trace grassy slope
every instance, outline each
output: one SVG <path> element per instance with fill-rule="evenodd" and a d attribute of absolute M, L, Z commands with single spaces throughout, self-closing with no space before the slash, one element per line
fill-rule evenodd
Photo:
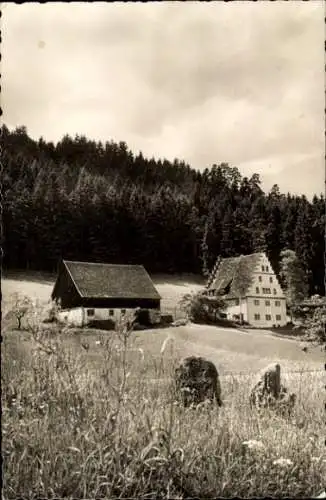
<path fill-rule="evenodd" d="M 139 498 L 232 497 L 272 496 L 279 497 L 310 497 L 321 489 L 325 472 L 326 459 L 323 439 L 324 415 L 323 403 L 319 396 L 323 388 L 323 373 L 306 373 L 299 377 L 285 376 L 286 385 L 299 396 L 294 415 L 290 422 L 268 414 L 261 416 L 250 410 L 248 403 L 249 388 L 254 379 L 250 374 L 239 377 L 221 377 L 224 406 L 219 414 L 204 408 L 194 411 L 185 410 L 174 404 L 169 380 L 178 357 L 189 349 L 207 349 L 207 354 L 218 355 L 223 367 L 236 368 L 241 360 L 249 368 L 254 367 L 253 359 L 247 365 L 249 352 L 239 340 L 239 333 L 197 326 L 134 333 L 125 358 L 121 341 L 114 335 L 104 335 L 91 330 L 59 338 L 57 355 L 49 356 L 38 351 L 31 352 L 33 344 L 26 333 L 5 334 L 2 359 L 3 415 L 4 490 L 7 499 L 27 496 L 37 498 L 57 497 L 92 498 L 135 497 Z M 263 363 L 275 338 L 265 348 L 259 341 L 253 355 Z M 262 443 L 264 450 L 244 452 L 243 443 L 254 438 Z M 290 460 L 290 465 L 283 468 L 272 463 L 281 457 Z M 7 402 L 12 389 L 17 392 L 13 408 Z M 229 336 L 228 350 L 219 351 L 220 344 L 227 342 Z M 169 334 L 174 340 L 162 345 Z M 108 342 L 107 346 L 98 343 L 101 337 Z M 86 341 L 90 344 L 87 351 L 82 346 Z M 158 439 L 161 434 L 167 436 L 166 441 Z"/>
<path fill-rule="evenodd" d="M 137 334 L 137 338 L 150 349 L 159 352 L 160 346 L 167 336 L 173 337 L 176 349 L 181 356 L 193 354 L 206 356 L 217 364 L 222 373 L 226 371 L 240 372 L 245 371 L 256 371 L 268 363 L 277 359 L 282 363 L 290 364 L 292 368 L 302 368 L 323 369 L 324 354 L 319 347 L 309 347 L 308 353 L 303 352 L 299 341 L 280 338 L 264 330 L 238 330 L 218 328 L 213 326 L 190 325 L 186 327 L 158 329 Z M 3 304 L 3 310 L 5 314 L 10 304 L 10 295 L 16 291 L 44 302 L 48 302 L 56 276 L 37 273 L 16 273 L 6 277 L 2 282 Z M 193 290 L 198 290 L 202 285 L 202 279 L 192 276 L 173 276 L 159 275 L 152 278 L 162 298 L 162 308 L 175 307 L 183 295 Z M 90 333 L 96 339 L 98 334 Z"/>

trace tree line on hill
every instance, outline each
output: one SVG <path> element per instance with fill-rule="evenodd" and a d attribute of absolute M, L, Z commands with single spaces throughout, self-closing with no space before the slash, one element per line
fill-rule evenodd
<path fill-rule="evenodd" d="M 124 142 L 96 142 L 78 135 L 74 138 L 66 135 L 56 145 L 41 138 L 37 141 L 30 138 L 25 127 L 19 127 L 11 132 L 4 124 L 1 128 L 2 138 L 2 167 L 1 171 L 4 267 L 11 269 L 56 270 L 59 258 L 117 263 L 143 264 L 150 272 L 190 272 L 207 274 L 212 268 L 218 256 L 227 257 L 259 251 L 266 251 L 278 273 L 281 250 L 291 249 L 296 252 L 305 270 L 310 294 L 324 294 L 324 254 L 325 200 L 323 195 L 316 196 L 310 201 L 303 195 L 282 194 L 276 184 L 267 194 L 262 190 L 259 175 L 255 174 L 249 178 L 241 175 L 238 169 L 223 163 L 200 172 L 181 161 L 147 159 L 140 153 L 134 155 Z"/>

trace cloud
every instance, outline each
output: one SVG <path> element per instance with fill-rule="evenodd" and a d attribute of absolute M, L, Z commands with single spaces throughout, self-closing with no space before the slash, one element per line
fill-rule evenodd
<path fill-rule="evenodd" d="M 267 187 L 277 182 L 282 189 L 309 194 L 323 191 L 319 182 L 324 175 L 324 37 L 323 2 L 317 0 L 313 2 L 213 2 L 117 3 L 27 4 L 19 5 L 3 4 L 2 85 L 3 122 L 26 125 L 32 136 L 57 140 L 65 133 L 84 133 L 94 139 L 126 141 L 133 150 L 152 156 L 184 159 L 195 168 L 201 169 L 223 160 L 237 166 L 244 174 L 255 167 Z M 292 175 L 295 168 L 300 169 L 300 175 Z"/>

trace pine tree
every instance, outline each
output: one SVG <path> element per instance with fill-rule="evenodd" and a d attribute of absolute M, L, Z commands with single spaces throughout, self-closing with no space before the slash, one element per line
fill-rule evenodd
<path fill-rule="evenodd" d="M 281 252 L 281 269 L 280 274 L 285 284 L 287 302 L 290 308 L 298 304 L 306 298 L 308 293 L 307 277 L 301 261 L 293 250 L 286 249 Z"/>
<path fill-rule="evenodd" d="M 224 163 L 207 168 L 202 172 L 192 169 L 181 159 L 147 159 L 140 153 L 134 156 L 123 141 L 116 143 L 110 140 L 103 144 L 78 135 L 73 138 L 66 135 L 55 145 L 42 139 L 35 141 L 29 137 L 26 128 L 20 127 L 11 133 L 7 127 L 1 126 L 4 168 L 0 172 L 3 197 L 3 238 L 4 266 L 12 268 L 36 268 L 52 271 L 58 258 L 115 262 L 128 261 L 142 263 L 151 271 L 169 272 L 208 272 L 213 268 L 218 255 L 230 256 L 266 250 L 275 265 L 282 249 L 287 248 L 295 249 L 307 273 L 310 293 L 324 293 L 324 251 L 325 201 L 323 197 L 314 197 L 312 204 L 304 197 L 282 195 L 277 185 L 266 196 L 262 191 L 258 174 L 242 178 L 237 168 Z"/>

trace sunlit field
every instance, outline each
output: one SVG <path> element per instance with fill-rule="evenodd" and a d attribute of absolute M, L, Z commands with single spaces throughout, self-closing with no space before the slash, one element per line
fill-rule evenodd
<path fill-rule="evenodd" d="M 235 369 L 242 356 L 244 365 L 248 366 L 248 355 L 228 348 L 223 354 L 221 374 L 223 406 L 220 410 L 205 404 L 195 409 L 184 409 L 178 404 L 173 384 L 173 371 L 180 357 L 193 351 L 176 327 L 174 338 L 168 329 L 123 334 L 94 331 L 61 330 L 56 326 L 48 336 L 36 326 L 33 334 L 10 329 L 3 333 L 2 370 L 3 498 L 27 497 L 32 498 L 126 498 L 246 497 L 313 497 L 323 488 L 326 472 L 326 458 L 324 442 L 324 371 L 306 372 L 301 360 L 281 361 L 282 370 L 286 372 L 297 368 L 297 373 L 284 374 L 285 382 L 298 398 L 293 416 L 286 419 L 268 412 L 259 414 L 249 408 L 248 398 L 254 370 L 259 366 L 251 363 L 246 374 L 237 374 Z M 316 359 L 311 368 L 323 368 Z M 262 363 L 273 361 L 265 356 Z"/>

